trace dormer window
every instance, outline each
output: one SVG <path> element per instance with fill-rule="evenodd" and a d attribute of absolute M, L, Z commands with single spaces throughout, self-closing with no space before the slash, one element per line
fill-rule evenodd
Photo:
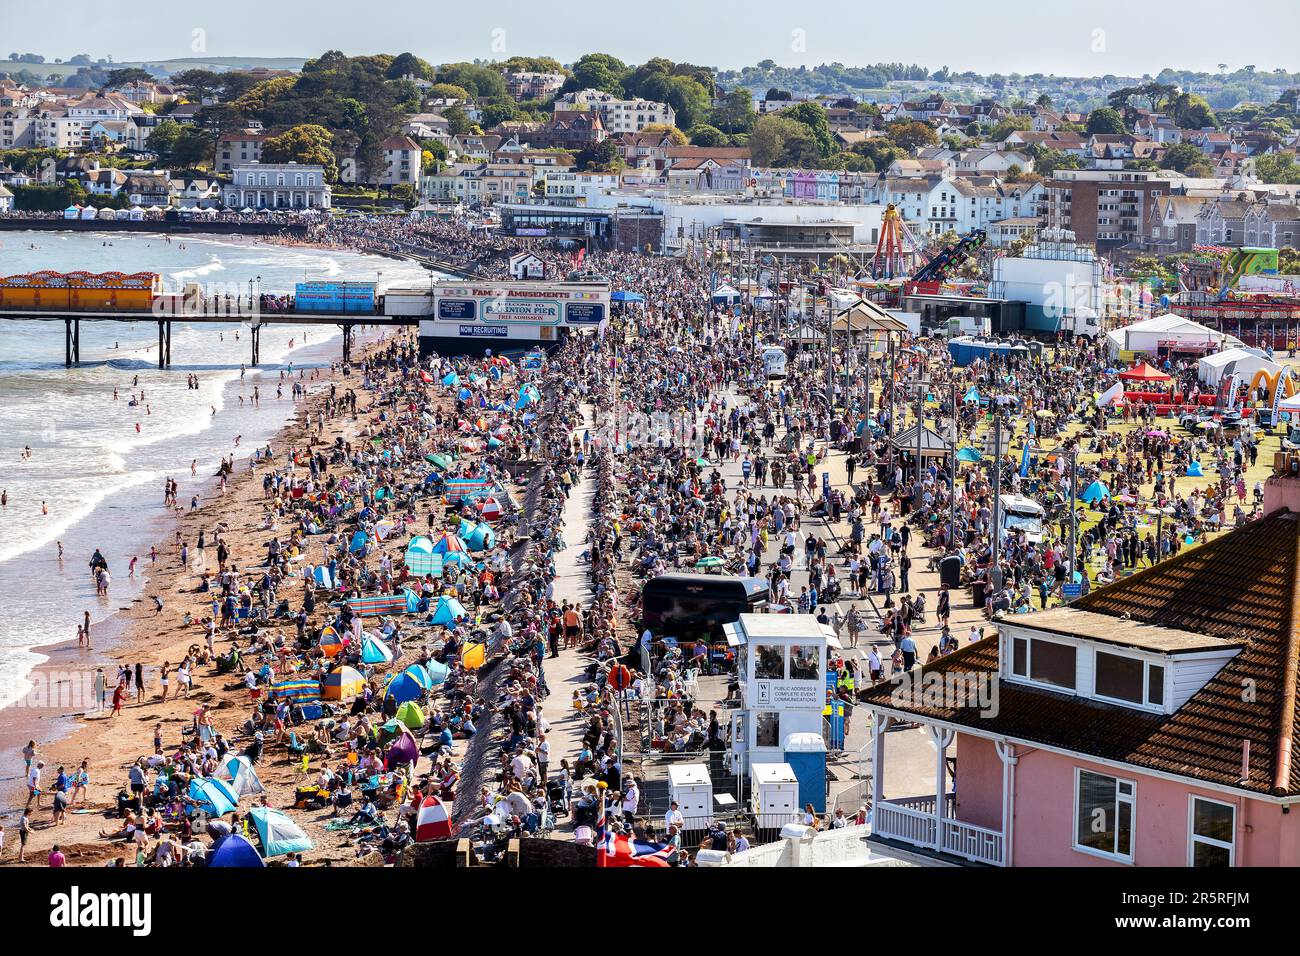
<path fill-rule="evenodd" d="M 1165 668 L 1161 665 L 1134 657 L 1097 650 L 1095 664 L 1095 697 L 1163 709 Z"/>
<path fill-rule="evenodd" d="M 1029 681 L 1074 691 L 1076 687 L 1077 651 L 1076 646 L 1036 638 L 1014 637 L 1012 651 L 1012 673 Z"/>

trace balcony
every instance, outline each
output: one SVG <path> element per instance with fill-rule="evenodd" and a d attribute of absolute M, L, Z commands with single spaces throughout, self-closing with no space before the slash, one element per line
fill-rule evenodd
<path fill-rule="evenodd" d="M 941 818 L 935 811 L 938 799 L 932 795 L 887 800 L 877 806 L 872 818 L 873 834 L 882 838 L 895 839 L 931 851 L 950 854 L 973 862 L 996 866 L 1005 865 L 1005 841 L 1002 832 L 954 819 L 955 797 L 950 792 L 946 799 L 945 813 Z"/>

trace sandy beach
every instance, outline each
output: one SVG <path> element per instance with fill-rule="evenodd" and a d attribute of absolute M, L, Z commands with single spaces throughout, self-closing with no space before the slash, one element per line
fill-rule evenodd
<path fill-rule="evenodd" d="M 19 748 L 34 739 L 50 782 L 61 765 L 70 773 L 85 759 L 89 760 L 88 812 L 71 812 L 59 828 L 51 828 L 48 794 L 33 815 L 33 833 L 28 847 L 27 864 L 43 864 L 50 845 L 59 843 L 72 865 L 95 865 L 126 854 L 127 845 L 98 839 L 99 830 L 116 826 L 106 816 L 124 783 L 126 769 L 138 757 L 152 753 L 154 728 L 161 723 L 166 739 L 173 742 L 201 704 L 209 706 L 215 727 L 230 736 L 245 717 L 249 696 L 236 675 L 216 675 L 212 665 L 197 666 L 189 698 L 179 697 L 175 669 L 191 647 L 204 644 L 202 617 L 210 612 L 211 593 L 198 593 L 195 572 L 181 566 L 177 540 L 195 541 L 201 528 L 209 534 L 222 521 L 231 564 L 243 568 L 265 561 L 264 502 L 261 483 L 268 464 L 249 470 L 247 456 L 240 458 L 223 494 L 216 479 L 207 482 L 198 508 L 172 516 L 169 534 L 157 542 L 158 558 L 152 565 L 145 555 L 136 574 L 148 578 L 138 597 L 92 629 L 92 649 L 78 647 L 75 639 L 40 648 L 50 658 L 30 675 L 34 688 L 25 699 L 0 711 L 0 752 L 3 756 L 6 815 L 2 818 L 6 836 L 0 866 L 17 864 L 17 824 L 25 794 Z M 294 417 L 271 442 L 277 465 L 286 449 L 333 442 L 337 436 L 352 442 L 366 419 L 367 393 L 355 368 L 347 379 L 337 368 L 319 370 L 319 377 L 308 381 L 313 393 L 299 402 Z M 93 698 L 94 670 L 103 667 L 111 697 L 119 664 L 144 665 L 146 680 L 145 701 L 135 703 L 135 686 L 120 715 L 110 718 L 111 706 L 99 710 Z M 297 763 L 290 766 L 278 752 L 257 767 L 273 807 L 291 804 Z M 326 418 L 323 431 L 313 439 L 308 423 L 326 401 L 331 380 L 358 393 L 359 415 Z M 302 819 L 298 820 L 317 842 L 316 862 L 334 862 L 352 858 L 351 849 L 333 852 L 334 836 Z M 160 669 L 165 662 L 172 666 L 170 697 L 160 701 Z M 228 650 L 231 633 L 217 634 L 217 653 Z M 70 562 L 82 562 L 83 555 L 67 555 Z M 209 547 L 208 569 L 217 564 Z M 324 618 L 324 601 L 314 617 Z M 164 603 L 161 611 L 156 610 L 155 597 Z M 194 623 L 183 623 L 188 611 Z M 71 609 L 70 622 L 80 613 Z"/>

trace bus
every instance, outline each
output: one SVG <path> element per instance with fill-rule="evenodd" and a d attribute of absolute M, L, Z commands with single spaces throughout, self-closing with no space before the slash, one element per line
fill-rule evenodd
<path fill-rule="evenodd" d="M 670 637 L 683 644 L 698 639 L 710 644 L 725 640 L 723 625 L 736 622 L 742 613 L 754 613 L 766 605 L 769 599 L 769 588 L 767 579 L 729 575 L 683 573 L 670 573 L 653 578 L 646 582 L 642 591 L 643 629 L 649 629 L 655 638 Z"/>

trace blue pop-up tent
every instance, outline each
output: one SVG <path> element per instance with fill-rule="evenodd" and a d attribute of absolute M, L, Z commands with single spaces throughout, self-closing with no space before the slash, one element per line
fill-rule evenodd
<path fill-rule="evenodd" d="M 432 617 L 432 623 L 442 625 L 450 626 L 454 624 L 456 618 L 466 616 L 467 612 L 463 605 L 454 598 L 443 596 L 439 600 Z"/>
<path fill-rule="evenodd" d="M 1088 486 L 1080 496 L 1083 501 L 1093 504 L 1110 496 L 1109 488 L 1100 481 L 1094 481 Z"/>
<path fill-rule="evenodd" d="M 439 662 L 431 660 L 428 664 L 424 666 L 429 675 L 432 688 L 438 686 L 445 682 L 450 672 L 449 666 Z"/>
<path fill-rule="evenodd" d="M 358 530 L 353 534 L 349 547 L 349 551 L 354 553 L 362 551 L 366 547 L 368 540 L 368 536 L 364 531 Z"/>
<path fill-rule="evenodd" d="M 408 701 L 421 699 L 424 693 L 424 689 L 414 677 L 404 672 L 395 676 L 389 683 L 385 691 L 385 696 L 392 698 L 400 704 Z"/>
<path fill-rule="evenodd" d="M 300 827 L 282 811 L 267 807 L 258 806 L 250 809 L 249 814 L 262 846 L 262 856 L 269 857 L 304 852 L 312 849 L 314 845 L 312 841 Z"/>
<path fill-rule="evenodd" d="M 391 663 L 394 655 L 387 645 L 372 636 L 363 636 L 361 652 L 362 663 L 371 664 Z"/>
<path fill-rule="evenodd" d="M 188 796 L 198 804 L 199 809 L 211 816 L 221 816 L 236 810 L 239 800 L 237 794 L 223 781 L 213 778 L 196 777 L 191 780 Z"/>
<path fill-rule="evenodd" d="M 460 383 L 460 377 L 454 372 L 450 372 L 441 379 L 443 386 L 453 386 Z"/>
<path fill-rule="evenodd" d="M 429 672 L 423 664 L 415 663 L 406 668 L 403 673 L 412 677 L 422 688 L 427 689 L 433 686 L 431 677 Z"/>
<path fill-rule="evenodd" d="M 206 866 L 211 867 L 258 868 L 265 867 L 265 862 L 252 843 L 240 834 L 227 835 L 211 853 Z"/>
<path fill-rule="evenodd" d="M 1188 467 L 1186 475 L 1189 477 L 1202 477 L 1204 476 L 1201 464 L 1200 464 L 1199 460 L 1193 460 Z"/>

